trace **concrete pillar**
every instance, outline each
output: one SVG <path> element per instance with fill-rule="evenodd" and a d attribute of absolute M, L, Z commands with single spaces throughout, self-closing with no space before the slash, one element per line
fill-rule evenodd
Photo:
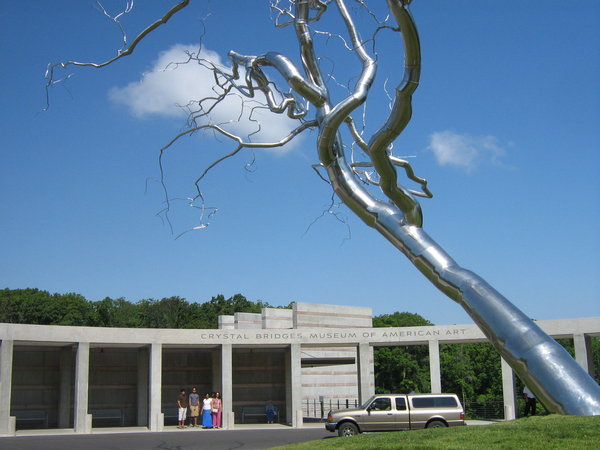
<path fill-rule="evenodd" d="M 502 357 L 501 360 L 502 385 L 503 389 L 504 413 L 504 420 L 514 420 L 517 416 L 517 406 L 515 392 L 515 379 L 513 370 L 507 362 Z"/>
<path fill-rule="evenodd" d="M 593 365 L 592 348 L 591 337 L 583 334 L 574 334 L 573 336 L 575 353 L 575 357 L 576 361 L 580 364 L 582 368 L 590 374 L 593 378 L 595 374 L 595 369 Z"/>
<path fill-rule="evenodd" d="M 431 393 L 442 393 L 441 380 L 440 357 L 439 344 L 439 340 L 429 340 L 429 355 L 430 373 L 430 377 Z"/>
<path fill-rule="evenodd" d="M 358 376 L 359 403 L 362 404 L 375 393 L 374 384 L 374 380 L 371 371 L 373 360 L 373 352 L 371 346 L 367 343 L 360 343 L 358 346 L 357 356 Z"/>
<path fill-rule="evenodd" d="M 287 421 L 293 428 L 303 428 L 302 394 L 302 388 L 301 353 L 301 348 L 300 344 L 291 344 L 286 354 L 286 413 Z"/>
<path fill-rule="evenodd" d="M 14 344 L 12 340 L 4 339 L 0 345 L 0 435 L 15 435 L 15 421 L 10 416 L 12 382 L 13 360 L 13 354 Z"/>
<path fill-rule="evenodd" d="M 149 373 L 149 419 L 148 419 L 150 431 L 162 431 L 164 427 L 164 415 L 161 410 L 162 396 L 162 344 L 154 343 L 150 347 L 150 353 L 149 358 L 150 362 Z"/>
<path fill-rule="evenodd" d="M 76 433 L 91 433 L 91 419 L 88 415 L 89 370 L 90 346 L 89 342 L 80 342 L 77 347 L 76 357 L 75 378 L 74 418 L 74 428 Z"/>
<path fill-rule="evenodd" d="M 234 429 L 233 395 L 232 382 L 232 344 L 221 344 L 221 362 L 220 377 L 222 404 L 223 411 L 222 416 L 222 427 L 226 429 Z"/>
<path fill-rule="evenodd" d="M 149 398 L 150 394 L 149 385 L 149 352 L 147 347 L 138 348 L 137 357 L 137 426 L 149 426 Z"/>
<path fill-rule="evenodd" d="M 70 428 L 71 426 L 72 397 L 73 371 L 73 349 L 71 345 L 60 349 L 59 364 L 59 392 L 58 415 L 58 428 Z"/>

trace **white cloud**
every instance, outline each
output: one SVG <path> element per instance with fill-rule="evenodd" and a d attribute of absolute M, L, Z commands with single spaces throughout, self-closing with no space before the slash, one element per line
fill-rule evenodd
<path fill-rule="evenodd" d="M 435 132 L 430 135 L 430 142 L 428 149 L 433 152 L 438 164 L 443 165 L 450 165 L 459 167 L 469 171 L 473 170 L 479 165 L 488 163 L 495 164 L 499 164 L 499 158 L 503 157 L 506 153 L 505 149 L 500 146 L 496 137 L 492 136 L 472 136 L 465 134 L 458 134 L 448 130 L 445 131 Z"/>
<path fill-rule="evenodd" d="M 151 115 L 157 115 L 171 117 L 186 117 L 188 112 L 183 106 L 203 98 L 215 96 L 214 85 L 214 75 L 212 71 L 192 60 L 185 64 L 173 64 L 188 61 L 187 52 L 210 61 L 217 66 L 225 68 L 220 56 L 211 50 L 202 48 L 198 56 L 198 46 L 177 44 L 165 51 L 160 53 L 151 70 L 142 73 L 139 81 L 133 82 L 123 87 L 113 87 L 109 93 L 109 98 L 116 103 L 126 106 L 134 116 L 141 118 Z M 247 103 L 241 118 L 240 115 L 242 102 L 239 96 L 230 96 L 215 108 L 209 117 L 210 123 L 217 124 L 228 123 L 222 127 L 235 134 L 245 137 L 257 130 L 257 123 L 250 120 L 249 115 L 253 104 Z M 256 110 L 252 113 L 254 119 L 258 119 L 262 124 L 261 131 L 251 137 L 254 142 L 264 142 L 279 141 L 300 123 L 290 119 L 285 115 Z"/>

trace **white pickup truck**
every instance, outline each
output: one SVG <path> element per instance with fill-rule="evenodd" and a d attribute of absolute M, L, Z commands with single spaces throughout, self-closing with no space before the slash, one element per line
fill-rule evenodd
<path fill-rule="evenodd" d="M 384 394 L 373 396 L 359 408 L 351 409 L 334 410 L 329 412 L 325 426 L 327 430 L 333 432 L 337 431 L 340 436 L 351 436 L 359 433 L 373 431 L 393 431 L 439 427 L 460 426 L 465 425 L 464 416 L 464 411 L 457 396 L 453 394 Z"/>

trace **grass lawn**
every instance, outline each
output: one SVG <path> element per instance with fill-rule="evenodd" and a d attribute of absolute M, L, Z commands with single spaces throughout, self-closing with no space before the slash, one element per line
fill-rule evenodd
<path fill-rule="evenodd" d="M 550 416 L 524 418 L 509 422 L 501 422 L 485 426 L 473 426 L 384 433 L 360 435 L 343 439 L 332 433 L 332 438 L 291 445 L 277 448 L 284 449 L 304 449 L 308 450 L 323 449 L 355 449 L 359 450 L 376 449 L 484 449 L 492 448 L 499 449 L 600 449 L 600 416 L 588 417 L 549 415 Z"/>

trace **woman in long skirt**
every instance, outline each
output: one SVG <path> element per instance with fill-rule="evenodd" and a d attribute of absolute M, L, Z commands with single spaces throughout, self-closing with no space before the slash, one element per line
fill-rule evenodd
<path fill-rule="evenodd" d="M 221 396 L 218 391 L 214 396 L 212 400 L 212 424 L 213 428 L 221 428 L 222 405 Z"/>
<path fill-rule="evenodd" d="M 202 426 L 205 428 L 212 428 L 212 416 L 211 412 L 212 408 L 212 400 L 208 392 L 203 400 L 202 419 Z"/>

